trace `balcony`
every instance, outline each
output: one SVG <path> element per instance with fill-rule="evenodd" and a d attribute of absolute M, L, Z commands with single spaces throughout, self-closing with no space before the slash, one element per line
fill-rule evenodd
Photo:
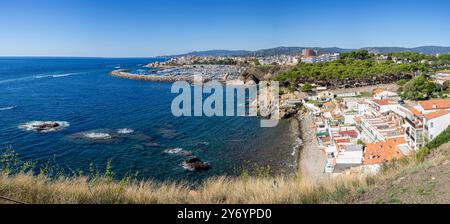
<path fill-rule="evenodd" d="M 409 125 L 417 129 L 420 129 L 424 127 L 417 121 L 415 122 L 411 120 L 407 117 L 406 116 L 405 120 Z"/>

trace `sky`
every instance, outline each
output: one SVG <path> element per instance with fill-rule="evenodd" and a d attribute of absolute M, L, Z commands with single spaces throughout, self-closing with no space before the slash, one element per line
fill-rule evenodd
<path fill-rule="evenodd" d="M 195 51 L 216 49 L 239 50 L 256 50 L 282 46 L 355 48 L 381 46 L 413 47 L 434 45 L 441 46 L 450 46 L 450 1 L 446 0 L 266 0 L 0 0 L 0 56 L 76 56 L 99 57 L 148 57 L 184 53 Z"/>

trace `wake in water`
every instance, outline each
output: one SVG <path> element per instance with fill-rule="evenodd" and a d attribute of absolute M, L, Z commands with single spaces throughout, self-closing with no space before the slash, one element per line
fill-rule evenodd
<path fill-rule="evenodd" d="M 33 121 L 20 125 L 19 128 L 28 131 L 32 131 L 44 133 L 49 132 L 59 131 L 67 127 L 69 127 L 69 123 L 64 121 Z"/>
<path fill-rule="evenodd" d="M 118 129 L 117 132 L 119 134 L 129 134 L 134 133 L 134 130 L 132 129 L 126 128 L 122 128 L 124 129 Z"/>
<path fill-rule="evenodd" d="M 50 75 L 46 75 L 36 76 L 34 77 L 38 79 L 45 78 L 55 78 L 66 77 L 76 75 L 82 74 L 80 73 L 68 73 L 66 74 L 62 74 Z"/>
<path fill-rule="evenodd" d="M 51 78 L 58 78 L 71 76 L 75 75 L 79 75 L 83 73 L 68 73 L 66 74 L 46 75 L 38 75 L 25 77 L 12 79 L 0 80 L 0 84 L 15 82 L 24 81 L 30 81 L 38 79 Z"/>
<path fill-rule="evenodd" d="M 1 111 L 11 110 L 16 108 L 16 106 L 9 106 L 11 107 L 6 107 L 0 108 L 0 112 Z"/>

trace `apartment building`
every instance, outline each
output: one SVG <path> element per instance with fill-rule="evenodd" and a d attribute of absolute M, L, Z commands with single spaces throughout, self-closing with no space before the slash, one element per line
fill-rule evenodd
<path fill-rule="evenodd" d="M 338 53 L 334 53 L 336 54 L 325 54 L 318 56 L 303 57 L 302 60 L 302 62 L 309 63 L 313 63 L 328 62 L 335 61 L 340 59 L 340 54 Z"/>
<path fill-rule="evenodd" d="M 409 108 L 409 113 L 405 119 L 405 138 L 409 147 L 412 149 L 417 150 L 424 146 L 427 142 L 433 139 L 445 130 L 449 126 L 450 122 L 450 99 L 449 98 L 445 99 L 439 99 L 423 101 L 418 101 L 417 106 Z"/>

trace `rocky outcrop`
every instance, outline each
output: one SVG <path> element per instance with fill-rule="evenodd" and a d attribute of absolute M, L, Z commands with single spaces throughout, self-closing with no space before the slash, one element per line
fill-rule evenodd
<path fill-rule="evenodd" d="M 209 163 L 203 161 L 196 157 L 194 157 L 187 160 L 182 163 L 183 168 L 189 171 L 200 171 L 209 170 L 211 167 Z"/>
<path fill-rule="evenodd" d="M 68 122 L 60 121 L 31 121 L 33 122 L 26 123 L 19 126 L 19 128 L 25 130 L 29 131 L 44 132 L 49 132 L 58 131 L 64 129 L 64 128 L 69 126 L 69 124 Z"/>
<path fill-rule="evenodd" d="M 37 125 L 34 127 L 36 131 L 40 132 L 45 131 L 52 129 L 54 129 L 60 127 L 60 124 L 58 123 L 42 123 L 44 124 Z"/>
<path fill-rule="evenodd" d="M 241 75 L 244 80 L 252 79 L 253 80 L 257 83 L 260 81 L 267 81 L 271 80 L 278 74 L 283 71 L 284 71 L 288 70 L 293 67 L 289 66 L 271 65 L 268 65 L 264 66 L 250 66 L 245 68 Z"/>

